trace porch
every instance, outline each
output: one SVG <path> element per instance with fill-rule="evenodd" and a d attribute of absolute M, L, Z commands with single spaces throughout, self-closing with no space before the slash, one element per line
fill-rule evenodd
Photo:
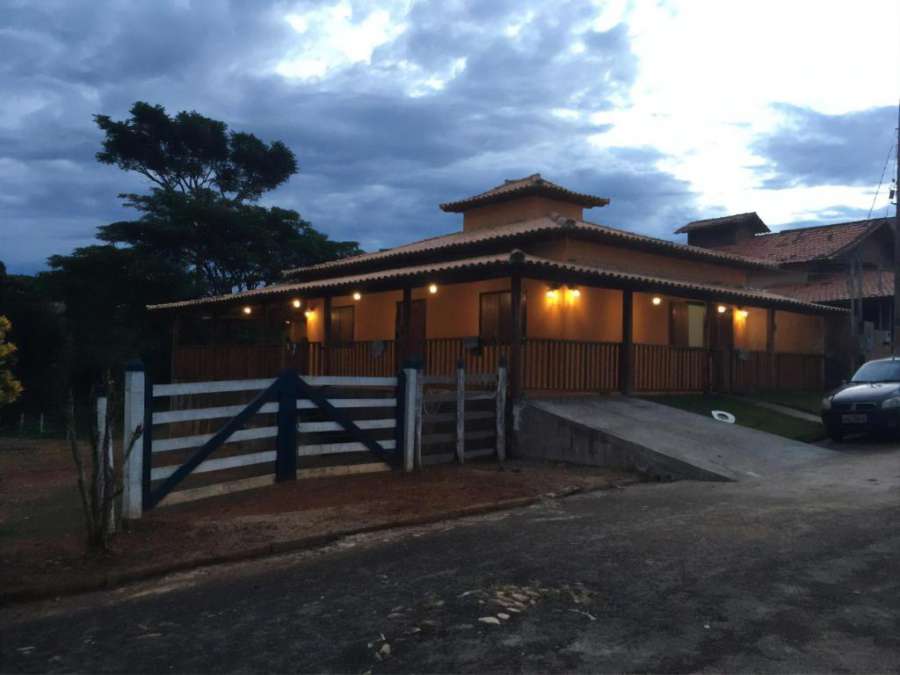
<path fill-rule="evenodd" d="M 366 275 L 278 288 L 278 293 L 253 292 L 232 297 L 230 302 L 182 310 L 175 321 L 171 371 L 173 381 L 269 377 L 288 367 L 309 375 L 390 376 L 406 361 L 417 361 L 427 375 L 452 375 L 461 360 L 469 373 L 494 373 L 503 358 L 509 364 L 511 396 L 523 392 L 633 392 L 793 390 L 822 390 L 825 385 L 824 351 L 827 316 L 842 316 L 836 310 L 758 291 L 671 280 L 543 260 L 516 252 L 512 255 L 411 268 L 400 278 Z"/>

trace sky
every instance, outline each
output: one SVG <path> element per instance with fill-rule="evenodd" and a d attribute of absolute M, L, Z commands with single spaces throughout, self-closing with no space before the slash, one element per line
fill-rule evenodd
<path fill-rule="evenodd" d="M 296 153 L 301 171 L 262 202 L 292 209 L 335 239 L 358 241 L 369 251 L 459 229 L 460 215 L 441 213 L 437 205 L 534 172 L 572 189 L 611 198 L 611 205 L 586 212 L 587 220 L 664 237 L 691 220 L 754 210 L 772 227 L 837 222 L 894 212 L 888 201 L 900 89 L 900 3 L 895 0 L 814 1 L 798 0 L 609 0 L 366 1 L 362 0 L 116 0 L 0 0 L 0 258 L 14 274 L 44 270 L 47 256 L 93 243 L 97 226 L 132 216 L 116 195 L 150 190 L 145 180 L 94 160 L 102 138 L 91 117 L 99 113 L 123 120 L 136 100 L 163 105 L 169 113 L 192 109 L 267 141 L 282 140 Z"/>

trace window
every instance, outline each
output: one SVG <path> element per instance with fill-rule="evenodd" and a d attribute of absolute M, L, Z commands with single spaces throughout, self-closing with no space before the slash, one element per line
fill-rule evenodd
<path fill-rule="evenodd" d="M 485 343 L 508 344 L 512 341 L 512 327 L 511 294 L 508 290 L 498 292 L 484 293 L 480 294 L 480 312 L 479 321 L 481 341 Z M 523 310 L 521 332 L 525 334 L 525 314 Z M 523 308 L 524 310 L 524 294 L 523 296 Z"/>
<path fill-rule="evenodd" d="M 333 307 L 331 311 L 330 321 L 331 327 L 330 339 L 332 344 L 336 345 L 351 344 L 354 340 L 354 306 L 344 306 L 342 307 Z"/>

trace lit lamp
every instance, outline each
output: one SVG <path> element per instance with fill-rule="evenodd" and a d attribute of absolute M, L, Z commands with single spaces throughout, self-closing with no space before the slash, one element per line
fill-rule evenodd
<path fill-rule="evenodd" d="M 727 310 L 727 306 L 719 304 L 717 308 L 717 312 L 720 314 L 725 314 Z"/>
<path fill-rule="evenodd" d="M 296 309 L 302 308 L 301 307 L 303 302 L 299 299 L 294 299 L 292 302 L 292 306 Z"/>
<path fill-rule="evenodd" d="M 362 296 L 360 292 L 354 292 L 352 296 L 353 300 L 356 301 L 362 300 L 361 299 Z"/>
<path fill-rule="evenodd" d="M 739 309 L 737 312 L 737 318 L 741 320 L 746 320 L 749 315 L 748 311 L 744 309 Z"/>
<path fill-rule="evenodd" d="M 660 306 L 662 302 L 662 298 L 659 296 L 653 296 L 651 300 L 652 305 L 655 306 Z"/>
<path fill-rule="evenodd" d="M 242 309 L 242 313 L 245 315 L 251 315 L 252 313 L 252 308 L 249 306 L 244 306 Z"/>
<path fill-rule="evenodd" d="M 556 302 L 559 297 L 559 289 L 555 286 L 551 286 L 546 292 L 546 298 L 551 302 Z"/>
<path fill-rule="evenodd" d="M 428 292 L 431 294 L 436 294 L 438 291 L 438 287 L 437 285 L 432 283 L 428 287 Z"/>
<path fill-rule="evenodd" d="M 304 313 L 305 319 L 309 320 L 313 319 L 315 315 L 315 310 L 313 309 L 307 309 Z"/>

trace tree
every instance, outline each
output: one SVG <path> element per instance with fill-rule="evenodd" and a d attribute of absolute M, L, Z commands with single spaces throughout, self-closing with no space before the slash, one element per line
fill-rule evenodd
<path fill-rule="evenodd" d="M 0 315 L 0 405 L 12 403 L 19 397 L 22 391 L 22 385 L 13 375 L 12 371 L 13 359 L 17 348 L 15 344 L 7 341 L 7 336 L 13 326 L 5 316 Z"/>
<path fill-rule="evenodd" d="M 98 160 L 144 176 L 153 186 L 148 195 L 120 194 L 126 205 L 140 212 L 139 220 L 113 223 L 99 229 L 98 238 L 113 245 L 130 247 L 141 257 L 176 261 L 203 293 L 222 294 L 278 281 L 281 270 L 359 253 L 357 242 L 335 242 L 316 230 L 296 212 L 275 207 L 269 209 L 255 204 L 264 193 L 277 188 L 298 171 L 294 153 L 279 140 L 268 145 L 252 134 L 229 131 L 224 123 L 193 112 L 181 112 L 171 118 L 162 107 L 137 101 L 131 109 L 131 118 L 117 122 L 102 114 L 94 118 L 105 136 Z"/>

